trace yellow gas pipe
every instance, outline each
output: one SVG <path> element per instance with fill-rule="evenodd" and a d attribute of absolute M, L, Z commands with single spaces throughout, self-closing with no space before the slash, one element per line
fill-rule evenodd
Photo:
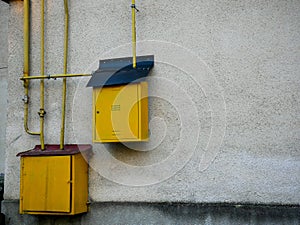
<path fill-rule="evenodd" d="M 136 17 L 135 12 L 136 14 L 135 10 L 136 10 L 135 4 L 135 0 L 132 0 L 132 6 L 131 4 L 132 12 L 132 44 L 133 60 L 133 68 L 136 68 L 136 24 L 135 26 L 136 22 Z"/>
<path fill-rule="evenodd" d="M 66 91 L 66 78 L 68 77 L 91 76 L 91 74 L 67 74 L 67 67 L 68 45 L 68 28 L 69 24 L 68 5 L 68 0 L 64 0 L 65 16 L 65 24 L 64 47 L 64 74 L 44 75 L 44 11 L 44 0 L 41 0 L 41 37 L 40 50 L 41 48 L 40 65 L 41 75 L 37 76 L 29 76 L 29 68 L 30 64 L 29 59 L 30 37 L 30 0 L 24 0 L 24 62 L 23 77 L 19 78 L 24 81 L 24 126 L 25 130 L 28 134 L 35 135 L 40 135 L 41 148 L 42 150 L 45 148 L 44 141 L 44 117 L 45 113 L 44 106 L 44 79 L 57 78 L 63 78 L 63 86 L 62 115 L 61 130 L 60 145 L 60 149 L 64 149 L 64 137 L 65 125 Z M 29 79 L 40 79 L 40 110 L 38 113 L 40 117 L 40 132 L 33 132 L 29 130 L 28 125 L 29 98 Z"/>
<path fill-rule="evenodd" d="M 24 90 L 25 95 L 24 100 L 25 107 L 24 108 L 24 126 L 25 130 L 28 134 L 35 135 L 40 135 L 41 149 L 44 149 L 44 113 L 45 115 L 44 106 L 44 79 L 57 78 L 63 78 L 63 84 L 62 95 L 63 93 L 62 108 L 61 133 L 60 138 L 60 149 L 64 149 L 64 136 L 65 126 L 66 92 L 66 78 L 69 77 L 87 76 L 91 76 L 91 74 L 67 74 L 67 68 L 68 46 L 68 27 L 69 23 L 68 4 L 68 0 L 64 0 L 65 18 L 64 50 L 64 73 L 51 75 L 29 76 L 29 45 L 30 47 L 29 38 L 30 32 L 29 23 L 30 19 L 29 15 L 30 7 L 30 0 L 24 0 L 24 66 L 23 77 L 19 78 L 24 82 Z M 28 129 L 28 110 L 29 98 L 28 94 L 29 90 L 29 79 L 41 79 L 40 84 L 40 109 L 39 113 L 40 117 L 40 132 L 33 132 Z M 133 62 L 133 68 L 136 68 L 136 31 L 135 0 L 132 0 L 132 40 Z M 44 74 L 44 0 L 41 0 L 41 74 Z"/>
<path fill-rule="evenodd" d="M 25 78 L 29 76 L 29 55 L 30 39 L 29 41 L 30 35 L 30 4 L 29 0 L 24 0 L 24 58 L 23 77 Z M 24 128 L 27 133 L 31 135 L 40 135 L 40 132 L 33 132 L 29 130 L 28 125 L 28 115 L 29 95 L 28 97 L 29 91 L 29 81 L 24 79 Z"/>
<path fill-rule="evenodd" d="M 40 135 L 41 149 L 44 150 L 44 113 L 45 115 L 44 106 L 44 82 L 45 81 L 41 80 L 40 85 L 40 109 L 39 113 L 40 119 L 40 132 L 34 132 L 30 131 L 28 127 L 29 95 L 29 80 L 25 79 L 29 77 L 29 64 L 30 66 L 29 59 L 30 37 L 30 0 L 24 0 L 24 68 L 23 72 L 24 88 L 24 127 L 26 132 L 31 135 Z M 44 0 L 42 0 L 41 3 L 41 73 L 44 74 Z"/>
<path fill-rule="evenodd" d="M 44 81 L 42 78 L 40 81 L 40 110 L 38 114 L 39 114 L 40 118 L 40 137 L 41 149 L 43 150 L 45 149 L 44 142 L 44 117 L 45 113 L 44 106 Z M 40 12 L 41 20 L 41 33 L 40 54 L 40 67 L 41 74 L 44 74 L 44 0 L 41 0 L 41 14 Z"/>
<path fill-rule="evenodd" d="M 68 0 L 64 0 L 65 18 L 65 24 L 64 43 L 64 74 L 68 73 L 67 72 L 67 66 L 68 48 L 68 24 L 69 20 L 68 9 Z M 62 113 L 61 126 L 60 145 L 60 149 L 64 149 L 64 142 L 65 124 L 65 119 L 66 101 L 66 79 L 64 76 L 63 81 L 63 85 L 62 92 L 63 96 L 62 103 Z"/>
<path fill-rule="evenodd" d="M 91 74 L 55 74 L 51 75 L 41 75 L 25 77 L 21 77 L 20 80 L 24 80 L 41 79 L 52 79 L 63 78 L 74 77 L 91 76 Z"/>

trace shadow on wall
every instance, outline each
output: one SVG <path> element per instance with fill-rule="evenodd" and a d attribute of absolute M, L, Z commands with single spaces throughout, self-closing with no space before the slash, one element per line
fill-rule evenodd
<path fill-rule="evenodd" d="M 1 204 L 3 199 L 4 189 L 4 175 L 2 172 L 0 175 L 0 213 L 1 211 L 0 216 L 0 225 L 5 225 L 5 215 L 2 213 L 1 208 Z"/>

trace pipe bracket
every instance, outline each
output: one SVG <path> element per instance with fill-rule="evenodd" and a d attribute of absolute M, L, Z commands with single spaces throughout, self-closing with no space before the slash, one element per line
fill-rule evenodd
<path fill-rule="evenodd" d="M 139 9 L 137 9 L 135 4 L 131 4 L 131 8 L 134 8 L 138 13 L 139 11 Z"/>
<path fill-rule="evenodd" d="M 38 111 L 38 115 L 41 117 L 44 117 L 46 113 L 46 111 L 45 110 L 41 108 L 39 112 Z"/>
<path fill-rule="evenodd" d="M 24 95 L 22 99 L 22 101 L 26 104 L 28 104 L 29 100 L 29 96 L 28 95 Z"/>

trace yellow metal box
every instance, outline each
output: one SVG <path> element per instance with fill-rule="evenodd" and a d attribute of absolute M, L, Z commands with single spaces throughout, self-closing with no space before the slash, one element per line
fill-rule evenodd
<path fill-rule="evenodd" d="M 92 148 L 88 145 L 79 147 L 76 145 L 67 145 L 64 150 L 59 150 L 59 146 L 55 146 L 53 151 L 53 145 L 46 145 L 46 150 L 41 151 L 38 146 L 32 150 L 18 154 L 21 158 L 20 194 L 20 214 L 36 214 L 59 215 L 72 215 L 87 212 L 88 208 L 88 163 L 82 155 L 81 152 Z"/>
<path fill-rule="evenodd" d="M 146 78 L 154 65 L 154 55 L 136 56 L 136 65 L 134 66 L 132 57 L 119 58 L 100 60 L 99 68 L 92 73 L 92 77 L 87 84 L 87 87 L 93 87 L 93 142 L 123 142 L 144 141 L 148 141 L 148 85 L 146 81 Z"/>
<path fill-rule="evenodd" d="M 138 83 L 133 83 L 125 85 L 105 86 L 101 88 L 93 88 L 93 142 L 117 142 L 140 141 L 148 141 L 148 87 L 147 82 L 140 82 Z"/>

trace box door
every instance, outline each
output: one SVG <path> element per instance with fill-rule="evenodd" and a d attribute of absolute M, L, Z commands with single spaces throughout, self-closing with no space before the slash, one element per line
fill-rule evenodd
<path fill-rule="evenodd" d="M 138 138 L 138 134 L 139 130 L 138 127 L 139 123 L 138 114 L 138 91 L 137 84 L 131 84 L 129 85 L 106 87 L 102 88 L 100 92 L 96 101 L 95 111 L 96 119 L 96 129 L 97 133 L 101 140 L 125 140 Z"/>
<path fill-rule="evenodd" d="M 21 192 L 23 204 L 23 211 L 54 212 L 70 212 L 71 208 L 70 196 L 71 194 L 71 156 L 43 156 L 39 157 L 22 157 Z"/>

